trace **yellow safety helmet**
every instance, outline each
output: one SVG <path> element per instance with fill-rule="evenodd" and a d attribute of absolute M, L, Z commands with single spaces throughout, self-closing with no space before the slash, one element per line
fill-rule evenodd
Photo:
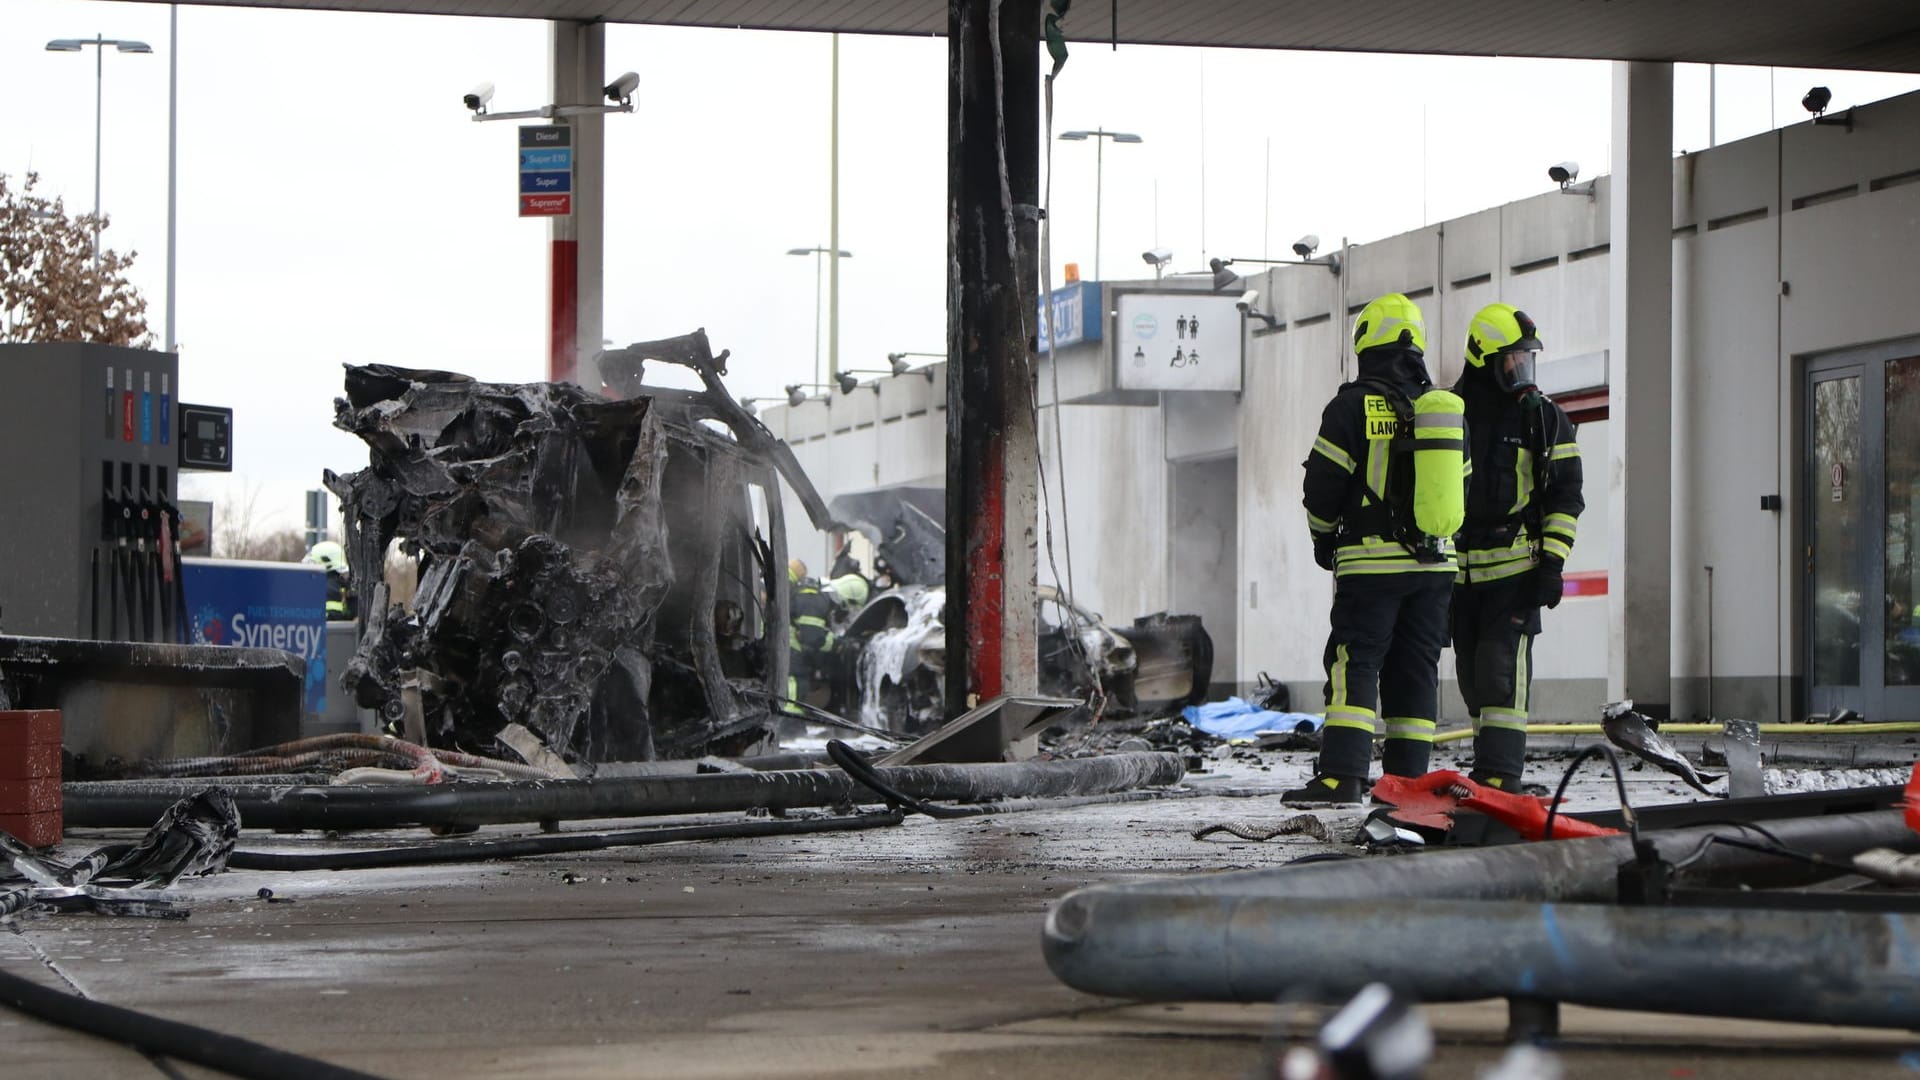
<path fill-rule="evenodd" d="M 807 574 L 807 568 L 801 560 L 795 558 L 788 561 L 788 578 L 790 583 L 797 583 Z"/>
<path fill-rule="evenodd" d="M 329 573 L 347 574 L 349 570 L 348 561 L 343 547 L 340 543 L 330 540 L 324 540 L 317 543 L 311 548 L 302 561 L 308 564 L 320 566 Z"/>
<path fill-rule="evenodd" d="M 1417 304 L 1403 294 L 1395 293 L 1382 296 L 1368 303 L 1355 319 L 1353 335 L 1355 353 L 1382 346 L 1408 346 L 1424 352 L 1425 344 L 1424 316 Z"/>
<path fill-rule="evenodd" d="M 1510 304 L 1496 303 L 1482 308 L 1472 319 L 1466 341 L 1466 360 L 1471 367 L 1488 369 L 1499 387 L 1511 393 L 1534 388 L 1538 354 L 1543 348 L 1536 325 L 1530 317 Z M 1500 362 L 1489 364 L 1490 359 L 1498 355 L 1504 356 Z"/>

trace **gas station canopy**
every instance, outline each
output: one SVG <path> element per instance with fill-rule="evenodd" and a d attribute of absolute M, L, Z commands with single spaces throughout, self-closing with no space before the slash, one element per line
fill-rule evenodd
<path fill-rule="evenodd" d="M 1796 0 L 1278 0 L 1082 0 L 1065 21 L 1070 40 L 1082 42 L 1471 55 L 1662 61 L 1920 72 L 1920 4 L 1882 0 L 1832 0 L 1812 6 Z M 340 10 L 755 29 L 939 36 L 948 28 L 948 5 L 939 0 L 355 0 L 195 0 L 205 6 Z"/>

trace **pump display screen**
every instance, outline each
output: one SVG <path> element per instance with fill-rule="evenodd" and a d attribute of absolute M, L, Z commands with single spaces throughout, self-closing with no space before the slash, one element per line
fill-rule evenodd
<path fill-rule="evenodd" d="M 183 435 L 179 444 L 179 467 L 184 470 L 218 471 L 230 472 L 232 468 L 232 411 L 226 408 L 183 404 L 179 406 L 179 430 Z"/>

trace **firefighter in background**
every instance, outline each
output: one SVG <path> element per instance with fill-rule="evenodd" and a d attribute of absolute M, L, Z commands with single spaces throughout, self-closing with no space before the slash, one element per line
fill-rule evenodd
<path fill-rule="evenodd" d="M 863 572 L 859 563 L 843 545 L 830 571 L 824 590 L 835 605 L 834 627 L 842 632 L 865 606 L 873 591 L 873 584 Z M 848 643 L 839 649 L 827 665 L 829 692 L 826 710 L 844 716 L 852 702 L 854 680 L 859 654 L 857 643 Z"/>
<path fill-rule="evenodd" d="M 790 591 L 790 661 L 789 698 L 801 702 L 810 691 L 816 673 L 829 665 L 835 640 L 831 624 L 837 607 L 834 599 L 825 592 L 818 581 L 807 576 L 806 564 L 794 558 L 787 565 Z"/>
<path fill-rule="evenodd" d="M 1518 790 L 1523 772 L 1534 638 L 1541 632 L 1540 609 L 1558 606 L 1563 593 L 1563 567 L 1577 536 L 1577 519 L 1584 508 L 1582 464 L 1574 427 L 1562 409 L 1538 391 L 1534 375 L 1542 344 L 1534 321 L 1511 305 L 1496 302 L 1474 315 L 1466 340 L 1466 367 L 1455 389 L 1464 401 L 1474 472 L 1469 486 L 1452 609 L 1452 631 L 1459 685 L 1475 730 L 1472 780 L 1504 790 Z"/>
<path fill-rule="evenodd" d="M 1425 323 L 1418 305 L 1402 294 L 1389 294 L 1367 304 L 1353 323 L 1358 373 L 1325 407 L 1317 438 L 1304 464 L 1303 495 L 1317 564 L 1336 576 L 1325 657 L 1327 708 L 1317 772 L 1305 787 L 1284 793 L 1286 803 L 1300 805 L 1347 805 L 1362 801 L 1378 722 L 1385 720 L 1384 772 L 1413 777 L 1426 773 L 1436 724 L 1439 656 L 1445 643 L 1451 589 L 1456 567 L 1450 536 L 1460 527 L 1468 466 L 1459 398 L 1433 387 L 1424 361 Z"/>
<path fill-rule="evenodd" d="M 342 544 L 331 540 L 324 540 L 315 544 L 303 559 L 303 563 L 321 566 L 326 571 L 326 619 L 330 621 L 347 620 L 356 618 L 356 602 L 350 587 L 349 568 Z"/>

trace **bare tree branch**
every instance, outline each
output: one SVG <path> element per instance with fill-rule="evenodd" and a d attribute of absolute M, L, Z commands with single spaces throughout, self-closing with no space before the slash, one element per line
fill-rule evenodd
<path fill-rule="evenodd" d="M 138 252 L 119 253 L 103 246 L 97 263 L 93 256 L 93 231 L 96 220 L 103 235 L 110 223 L 106 215 L 68 217 L 62 199 L 51 200 L 32 194 L 39 176 L 29 171 L 19 191 L 10 186 L 8 176 L 0 172 L 0 342 L 38 343 L 75 341 L 151 348 L 152 336 L 145 319 L 146 301 L 125 277 Z"/>

